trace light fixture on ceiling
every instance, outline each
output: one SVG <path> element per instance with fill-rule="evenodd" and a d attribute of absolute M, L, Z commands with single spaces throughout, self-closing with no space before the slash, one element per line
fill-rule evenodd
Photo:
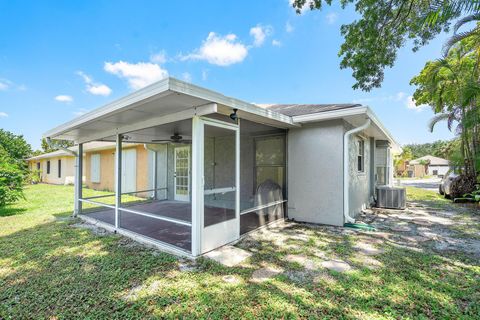
<path fill-rule="evenodd" d="M 233 109 L 233 114 L 232 112 L 229 116 L 232 120 L 236 122 L 238 118 L 238 117 L 237 113 L 238 109 Z"/>

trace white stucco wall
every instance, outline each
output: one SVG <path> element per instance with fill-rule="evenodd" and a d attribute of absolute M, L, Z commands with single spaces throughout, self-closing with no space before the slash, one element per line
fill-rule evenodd
<path fill-rule="evenodd" d="M 436 170 L 438 171 L 437 175 L 445 175 L 449 169 L 449 166 L 437 166 L 429 165 L 428 168 L 428 175 L 434 175 L 434 170 Z"/>
<path fill-rule="evenodd" d="M 32 169 L 36 170 L 36 163 L 40 161 L 41 180 L 42 182 L 52 184 L 73 184 L 75 175 L 75 157 L 71 156 L 65 156 L 61 157 L 53 157 L 32 162 Z M 58 160 L 61 160 L 61 177 L 58 177 Z M 50 161 L 50 173 L 47 173 L 47 161 Z"/>
<path fill-rule="evenodd" d="M 288 136 L 288 217 L 297 221 L 334 225 L 343 226 L 343 139 L 344 125 L 342 119 L 311 124 L 306 124 L 299 128 L 289 129 Z"/>
<path fill-rule="evenodd" d="M 349 172 L 350 176 L 349 183 L 349 215 L 354 218 L 363 209 L 370 206 L 372 193 L 371 192 L 371 170 L 372 170 L 371 163 L 371 141 L 368 136 L 356 135 L 355 134 L 350 136 L 348 148 L 349 148 Z M 356 143 L 358 139 L 363 139 L 365 148 L 364 153 L 364 170 L 359 173 L 357 166 L 357 147 Z"/>

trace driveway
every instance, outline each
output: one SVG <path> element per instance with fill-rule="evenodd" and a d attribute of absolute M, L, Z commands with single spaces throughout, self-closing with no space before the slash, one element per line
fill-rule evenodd
<path fill-rule="evenodd" d="M 441 181 L 441 178 L 431 178 L 427 179 L 400 179 L 400 182 L 402 186 L 410 186 L 432 191 L 438 191 L 438 187 Z"/>

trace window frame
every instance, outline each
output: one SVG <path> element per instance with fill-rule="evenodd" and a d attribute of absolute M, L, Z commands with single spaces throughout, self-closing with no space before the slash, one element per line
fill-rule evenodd
<path fill-rule="evenodd" d="M 62 174 L 61 176 L 62 164 L 61 159 L 58 159 L 57 163 L 58 169 L 58 178 L 61 178 Z"/>
<path fill-rule="evenodd" d="M 46 170 L 48 175 L 50 174 L 51 170 L 51 165 L 50 160 L 47 160 L 46 165 L 47 169 Z"/>
<path fill-rule="evenodd" d="M 286 187 L 287 163 L 286 165 L 287 159 L 287 139 L 286 134 L 282 133 L 276 133 L 274 134 L 270 134 L 258 135 L 254 137 L 253 156 L 254 157 L 253 162 L 253 175 L 254 173 L 253 182 L 253 190 L 256 190 L 258 186 L 258 168 L 283 168 L 283 179 L 281 187 L 282 187 L 284 197 L 286 196 L 285 191 Z M 258 164 L 256 154 L 257 156 L 257 149 L 258 141 L 271 139 L 273 138 L 282 138 L 283 142 L 284 150 L 284 158 L 282 164 Z"/>
<path fill-rule="evenodd" d="M 365 141 L 362 137 L 358 136 L 357 135 L 356 142 L 356 161 L 357 173 L 365 173 Z"/>

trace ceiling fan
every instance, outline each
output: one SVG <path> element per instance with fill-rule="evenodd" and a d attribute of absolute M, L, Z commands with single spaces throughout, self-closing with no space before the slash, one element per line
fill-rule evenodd
<path fill-rule="evenodd" d="M 178 133 L 173 133 L 175 134 L 171 136 L 170 139 L 157 139 L 151 140 L 152 142 L 169 143 L 191 143 L 191 140 L 185 139 Z"/>

